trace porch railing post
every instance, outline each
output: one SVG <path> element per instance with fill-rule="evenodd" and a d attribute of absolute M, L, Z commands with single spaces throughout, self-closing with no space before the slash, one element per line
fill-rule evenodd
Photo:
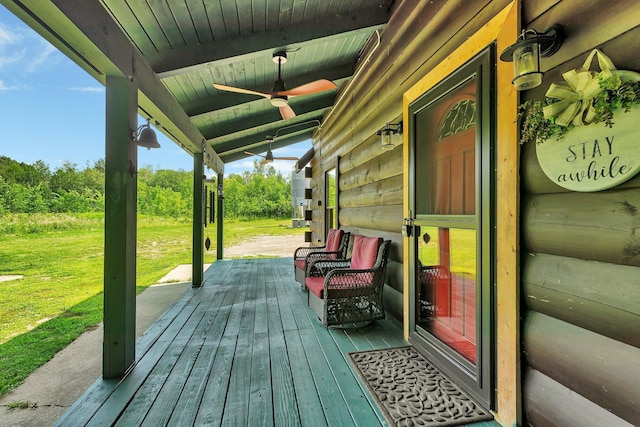
<path fill-rule="evenodd" d="M 223 239 L 223 235 L 224 203 L 224 174 L 217 174 L 218 192 L 218 208 L 216 213 L 217 217 L 217 233 L 216 231 L 217 238 L 216 245 L 217 243 L 216 251 L 217 255 L 216 259 L 221 261 L 224 257 Z"/>
<path fill-rule="evenodd" d="M 137 129 L 137 88 L 127 77 L 107 76 L 106 83 L 105 220 L 104 263 L 104 330 L 103 353 L 103 378 L 121 378 L 133 364 L 135 360 L 136 288 L 136 250 L 137 228 L 136 214 L 137 192 L 137 145 L 131 142 L 131 130 Z"/>
<path fill-rule="evenodd" d="M 193 230 L 192 253 L 192 287 L 201 287 L 203 280 L 204 251 L 204 172 L 203 153 L 193 153 L 194 166 L 193 173 Z"/>

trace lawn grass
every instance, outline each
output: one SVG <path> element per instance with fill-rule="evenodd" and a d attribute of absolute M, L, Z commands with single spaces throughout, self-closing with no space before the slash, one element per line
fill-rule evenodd
<path fill-rule="evenodd" d="M 0 275 L 24 275 L 23 279 L 0 283 L 0 395 L 20 384 L 32 371 L 43 364 L 82 333 L 102 321 L 104 233 L 102 217 L 94 215 L 43 215 L 39 217 L 7 216 L 0 218 Z M 137 289 L 138 293 L 157 281 L 178 265 L 191 263 L 191 222 L 160 218 L 139 217 L 138 221 L 137 268 Z M 303 229 L 289 229 L 290 220 L 257 220 L 253 221 L 225 220 L 224 245 L 228 247 L 250 237 L 262 235 L 302 235 Z M 205 255 L 205 263 L 215 262 L 215 225 L 210 225 L 205 232 L 214 244 Z"/>

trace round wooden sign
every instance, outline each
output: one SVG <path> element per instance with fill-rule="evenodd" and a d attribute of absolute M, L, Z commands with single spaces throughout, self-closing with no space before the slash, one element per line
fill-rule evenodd
<path fill-rule="evenodd" d="M 611 129 L 600 123 L 574 127 L 559 140 L 554 137 L 536 146 L 537 158 L 544 173 L 555 183 L 567 189 L 582 192 L 593 192 L 612 188 L 629 180 L 640 171 L 640 133 L 637 128 L 640 117 L 640 106 L 635 106 L 628 112 L 616 111 L 614 115 L 614 125 Z"/>

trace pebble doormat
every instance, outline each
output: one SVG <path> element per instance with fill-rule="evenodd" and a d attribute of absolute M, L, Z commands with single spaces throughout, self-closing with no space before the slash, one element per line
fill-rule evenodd
<path fill-rule="evenodd" d="M 411 346 L 395 348 L 348 353 L 350 361 L 361 379 L 366 385 L 371 395 L 375 398 L 387 421 L 392 426 L 399 427 L 412 426 L 435 427 L 454 426 L 493 419 L 491 414 L 468 397 L 445 377 Z"/>

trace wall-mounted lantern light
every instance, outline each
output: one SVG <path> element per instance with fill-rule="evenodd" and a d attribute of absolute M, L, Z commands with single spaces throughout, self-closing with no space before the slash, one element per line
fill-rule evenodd
<path fill-rule="evenodd" d="M 381 144 L 381 148 L 384 150 L 390 150 L 399 144 L 399 139 L 402 134 L 403 129 L 402 122 L 395 124 L 391 124 L 387 122 L 384 128 L 380 129 L 377 133 L 378 136 L 380 136 Z"/>
<path fill-rule="evenodd" d="M 160 144 L 158 143 L 156 134 L 154 130 L 150 126 L 149 120 L 147 120 L 147 123 L 142 125 L 136 130 L 132 132 L 132 142 L 136 143 L 138 146 L 148 148 L 146 149 L 156 148 L 160 148 Z"/>
<path fill-rule="evenodd" d="M 550 57 L 559 49 L 564 39 L 564 32 L 561 24 L 555 24 L 544 32 L 540 33 L 533 29 L 524 30 L 515 43 L 503 51 L 500 56 L 501 61 L 514 63 L 514 78 L 512 82 L 517 90 L 521 91 L 531 89 L 538 86 L 542 83 L 542 78 L 543 74 L 540 70 L 540 57 Z"/>

